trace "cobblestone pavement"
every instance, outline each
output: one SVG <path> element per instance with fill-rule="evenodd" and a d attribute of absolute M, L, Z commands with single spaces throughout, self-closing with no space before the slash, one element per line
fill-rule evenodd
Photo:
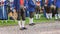
<path fill-rule="evenodd" d="M 48 23 L 40 23 L 33 26 L 26 25 L 27 29 L 28 30 L 19 30 L 19 26 L 18 25 L 16 26 L 10 26 L 0 27 L 0 34 L 60 34 L 60 22 L 58 21 L 54 21 L 56 22 Z"/>

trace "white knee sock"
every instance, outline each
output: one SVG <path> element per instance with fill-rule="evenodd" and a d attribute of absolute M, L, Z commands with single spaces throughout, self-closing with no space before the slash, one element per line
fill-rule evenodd
<path fill-rule="evenodd" d="M 22 21 L 18 21 L 18 24 L 20 28 L 22 27 L 21 22 Z"/>
<path fill-rule="evenodd" d="M 33 23 L 33 18 L 29 18 L 29 24 Z"/>
<path fill-rule="evenodd" d="M 38 19 L 38 14 L 36 14 L 36 19 Z"/>
<path fill-rule="evenodd" d="M 25 21 L 22 21 L 22 27 L 25 27 Z"/>
<path fill-rule="evenodd" d="M 58 19 L 57 14 L 55 14 L 55 19 Z"/>
<path fill-rule="evenodd" d="M 50 15 L 50 19 L 52 19 L 52 13 L 48 14 Z"/>
<path fill-rule="evenodd" d="M 46 13 L 46 18 L 49 19 L 49 14 Z"/>

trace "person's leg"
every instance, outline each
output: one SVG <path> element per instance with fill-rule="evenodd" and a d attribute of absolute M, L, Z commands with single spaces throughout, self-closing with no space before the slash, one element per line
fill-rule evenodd
<path fill-rule="evenodd" d="M 40 20 L 41 15 L 40 14 L 41 8 L 39 6 L 38 13 L 38 17 Z"/>
<path fill-rule="evenodd" d="M 40 14 L 36 14 L 36 19 L 38 19 L 38 15 Z"/>
<path fill-rule="evenodd" d="M 46 18 L 49 19 L 49 15 L 50 14 L 46 13 Z"/>
<path fill-rule="evenodd" d="M 38 11 L 38 7 L 36 7 L 35 11 L 36 9 L 36 19 L 38 19 L 38 14 L 39 16 Z"/>
<path fill-rule="evenodd" d="M 58 8 L 56 7 L 54 14 L 55 12 L 55 19 L 58 19 Z"/>
<path fill-rule="evenodd" d="M 58 19 L 58 17 L 56 13 L 55 15 L 55 19 Z"/>
<path fill-rule="evenodd" d="M 18 23 L 20 30 L 22 27 L 20 19 L 21 15 L 20 9 L 18 12 L 17 10 L 18 18 L 17 16 Z"/>
<path fill-rule="evenodd" d="M 54 8 L 51 9 L 52 13 L 52 17 L 54 17 L 54 11 L 55 13 Z"/>
<path fill-rule="evenodd" d="M 38 19 L 40 19 L 41 15 L 39 10 Z"/>
<path fill-rule="evenodd" d="M 21 12 L 22 20 L 22 29 L 26 29 L 25 24 L 25 20 L 26 14 L 25 16 L 25 12 L 22 8 Z"/>
<path fill-rule="evenodd" d="M 49 14 L 50 18 L 51 20 L 52 18 L 52 13 Z"/>
<path fill-rule="evenodd" d="M 47 19 L 47 13 L 46 15 L 47 11 L 47 6 L 44 6 L 44 10 L 43 13 L 44 11 L 44 15 Z"/>
<path fill-rule="evenodd" d="M 33 21 L 34 14 L 32 13 L 34 12 L 30 12 L 29 24 L 29 25 L 33 25 L 31 26 L 35 25 Z"/>
<path fill-rule="evenodd" d="M 40 19 L 40 15 L 41 17 L 40 13 L 40 9 L 39 5 L 36 9 L 36 19 Z"/>

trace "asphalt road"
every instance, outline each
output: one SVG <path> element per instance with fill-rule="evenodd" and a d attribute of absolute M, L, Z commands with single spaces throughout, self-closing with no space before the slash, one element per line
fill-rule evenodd
<path fill-rule="evenodd" d="M 54 21 L 56 22 L 46 23 L 40 23 L 33 26 L 26 25 L 27 29 L 28 30 L 19 30 L 19 26 L 18 25 L 16 26 L 10 26 L 0 27 L 0 34 L 60 34 L 60 22 L 58 21 Z"/>

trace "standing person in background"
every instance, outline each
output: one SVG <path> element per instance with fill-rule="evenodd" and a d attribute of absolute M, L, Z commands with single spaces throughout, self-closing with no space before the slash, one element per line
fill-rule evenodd
<path fill-rule="evenodd" d="M 56 0 L 56 6 L 58 13 L 58 19 L 60 19 L 60 0 Z"/>
<path fill-rule="evenodd" d="M 0 21 L 2 18 L 2 1 L 0 0 Z"/>
<path fill-rule="evenodd" d="M 50 4 L 51 2 L 51 5 L 52 17 L 55 17 L 55 19 L 58 19 L 57 14 L 56 2 L 56 0 L 51 0 Z"/>
<path fill-rule="evenodd" d="M 40 16 L 41 6 L 41 2 L 40 1 L 42 0 L 36 0 L 36 10 L 35 8 L 36 12 L 36 19 L 40 19 L 40 18 L 41 14 Z"/>
<path fill-rule="evenodd" d="M 16 9 L 18 16 L 17 18 L 18 22 L 18 23 L 20 30 L 25 30 L 26 29 L 25 24 L 25 10 L 26 8 L 24 0 L 15 0 L 16 3 L 15 4 Z M 22 16 L 22 20 L 21 22 L 21 18 Z"/>
<path fill-rule="evenodd" d="M 30 16 L 29 21 L 29 25 L 33 25 L 32 26 L 36 24 L 33 22 L 34 14 L 36 4 L 35 6 L 35 0 L 28 0 L 28 8 Z"/>
<path fill-rule="evenodd" d="M 44 6 L 46 13 L 46 18 L 48 19 L 52 19 L 52 12 L 50 6 L 50 0 L 45 0 L 45 8 Z"/>
<path fill-rule="evenodd" d="M 46 12 L 44 8 L 44 6 L 46 2 L 46 0 L 42 0 L 41 4 L 43 13 L 44 13 L 44 17 L 46 17 Z"/>
<path fill-rule="evenodd" d="M 58 10 L 57 12 L 58 9 L 56 5 L 57 1 L 58 0 L 54 0 L 54 13 L 55 19 L 58 19 Z"/>

